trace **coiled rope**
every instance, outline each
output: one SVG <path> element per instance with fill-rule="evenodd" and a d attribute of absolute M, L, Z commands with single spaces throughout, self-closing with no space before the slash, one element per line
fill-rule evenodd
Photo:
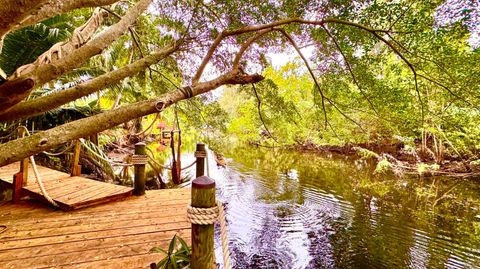
<path fill-rule="evenodd" d="M 214 224 L 218 220 L 220 223 L 220 229 L 222 245 L 223 256 L 224 266 L 225 269 L 231 269 L 230 254 L 228 243 L 226 220 L 223 205 L 220 201 L 217 201 L 217 205 L 215 207 L 207 208 L 200 208 L 194 207 L 190 205 L 187 206 L 187 218 L 190 223 L 200 225 L 210 225 Z"/>
<path fill-rule="evenodd" d="M 230 253 L 228 243 L 227 230 L 226 219 L 224 209 L 222 202 L 218 201 L 215 207 L 207 208 L 200 208 L 194 207 L 190 205 L 187 206 L 187 218 L 190 223 L 200 225 L 212 225 L 218 220 L 220 224 L 220 230 L 222 245 L 223 256 L 224 266 L 225 269 L 231 269 L 231 264 Z M 195 156 L 206 157 L 207 175 L 208 177 L 209 175 L 208 155 L 206 151 L 204 152 L 195 152 Z"/>

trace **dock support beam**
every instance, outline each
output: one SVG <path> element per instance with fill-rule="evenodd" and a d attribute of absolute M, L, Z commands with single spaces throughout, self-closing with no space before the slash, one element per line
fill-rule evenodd
<path fill-rule="evenodd" d="M 134 165 L 134 189 L 133 194 L 138 196 L 146 194 L 145 193 L 145 169 L 147 160 L 146 159 L 146 145 L 144 142 L 140 142 L 135 144 L 135 147 L 134 158 L 132 158 L 132 161 Z"/>
<path fill-rule="evenodd" d="M 192 245 L 191 262 L 190 264 L 192 269 L 207 269 L 214 268 L 214 224 L 204 225 L 192 224 L 191 235 Z M 215 181 L 208 177 L 204 176 L 200 176 L 193 180 L 192 183 L 191 203 L 192 207 L 201 208 L 210 208 L 216 206 L 215 193 Z M 197 151 L 198 149 L 198 144 L 197 145 Z M 197 167 L 198 169 L 198 162 Z"/>
<path fill-rule="evenodd" d="M 81 172 L 81 165 L 79 165 L 80 156 L 81 148 L 81 144 L 80 140 L 77 139 L 75 142 L 75 145 L 72 159 L 71 172 L 71 176 L 80 176 Z"/>

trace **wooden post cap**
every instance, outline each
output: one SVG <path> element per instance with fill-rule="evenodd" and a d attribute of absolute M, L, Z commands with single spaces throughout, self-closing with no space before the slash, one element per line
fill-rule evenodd
<path fill-rule="evenodd" d="M 199 177 L 198 177 L 192 181 L 192 188 L 199 189 L 207 189 L 214 188 L 215 186 L 215 181 L 212 179 L 206 176 L 201 176 Z"/>
<path fill-rule="evenodd" d="M 146 146 L 146 143 L 144 142 L 139 142 L 135 144 L 135 147 L 144 146 Z"/>

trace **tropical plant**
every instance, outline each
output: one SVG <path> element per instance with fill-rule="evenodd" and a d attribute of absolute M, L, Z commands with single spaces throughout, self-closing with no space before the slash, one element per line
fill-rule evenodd
<path fill-rule="evenodd" d="M 170 240 L 169 246 L 167 250 L 159 247 L 155 247 L 150 250 L 153 252 L 159 252 L 165 254 L 165 257 L 156 264 L 156 269 L 170 269 L 185 268 L 189 268 L 190 264 L 191 247 L 178 235 L 174 235 L 171 241 Z"/>

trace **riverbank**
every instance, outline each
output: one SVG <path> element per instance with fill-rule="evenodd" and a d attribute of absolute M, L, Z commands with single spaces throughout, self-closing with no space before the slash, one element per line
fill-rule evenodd
<path fill-rule="evenodd" d="M 467 177 L 480 176 L 480 160 L 473 158 L 463 158 L 457 155 L 450 155 L 443 152 L 439 154 L 427 148 L 423 150 L 419 144 L 414 147 L 406 145 L 400 142 L 381 141 L 383 142 L 336 145 L 318 145 L 311 143 L 298 144 L 282 146 L 281 148 L 287 150 L 293 150 L 303 152 L 311 152 L 323 155 L 334 154 L 372 161 L 377 165 L 375 172 L 380 173 L 391 171 L 399 176 L 406 174 L 416 174 L 424 176 L 429 176 L 442 175 L 456 177 Z M 253 144 L 257 146 L 263 146 L 258 144 Z"/>

